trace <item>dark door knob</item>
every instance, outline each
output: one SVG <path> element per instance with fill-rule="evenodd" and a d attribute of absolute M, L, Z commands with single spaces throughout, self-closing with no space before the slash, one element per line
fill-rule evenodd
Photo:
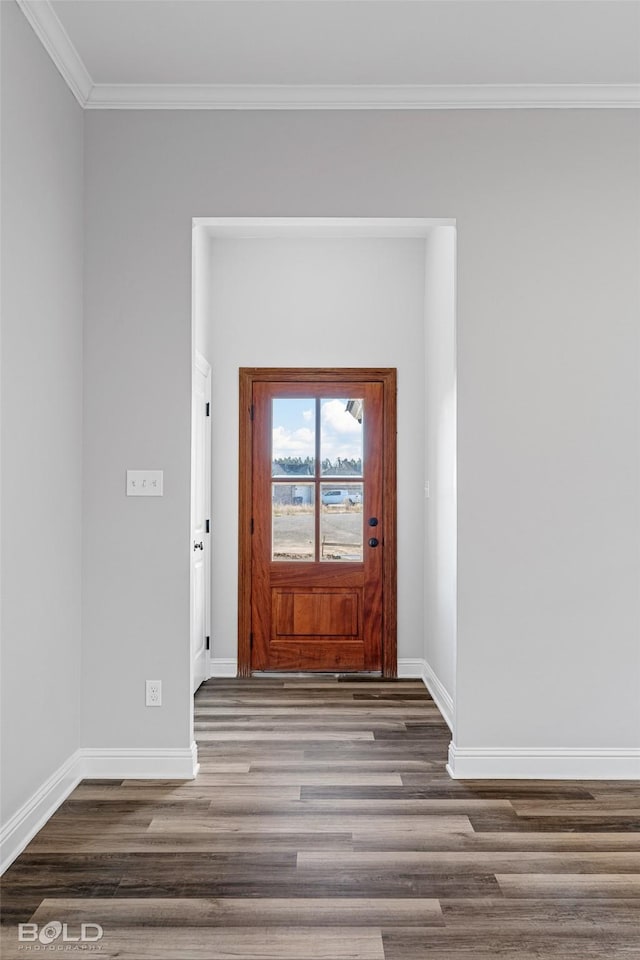
<path fill-rule="evenodd" d="M 376 547 L 379 545 L 379 541 L 377 538 L 373 537 L 369 539 L 368 543 L 370 547 Z"/>
<path fill-rule="evenodd" d="M 369 526 L 370 526 L 374 527 L 378 525 L 378 518 L 376 517 L 370 517 L 368 521 Z"/>

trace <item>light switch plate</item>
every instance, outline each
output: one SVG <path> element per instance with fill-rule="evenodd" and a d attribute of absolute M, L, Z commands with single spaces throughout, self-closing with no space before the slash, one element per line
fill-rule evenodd
<path fill-rule="evenodd" d="M 163 496 L 163 470 L 127 470 L 126 479 L 126 492 L 127 496 Z"/>

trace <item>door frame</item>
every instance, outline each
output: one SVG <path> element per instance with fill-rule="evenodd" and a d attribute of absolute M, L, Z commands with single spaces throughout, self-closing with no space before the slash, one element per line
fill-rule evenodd
<path fill-rule="evenodd" d="M 251 527 L 252 484 L 253 471 L 252 412 L 253 383 L 258 382 L 296 382 L 375 381 L 383 383 L 383 501 L 385 505 L 385 522 L 383 568 L 382 677 L 397 678 L 397 390 L 397 372 L 395 368 L 247 368 L 239 369 L 239 520 L 238 633 L 237 668 L 239 677 L 251 677 L 251 598 L 252 594 L 251 571 L 252 538 Z"/>
<path fill-rule="evenodd" d="M 205 481 L 204 485 L 205 501 L 205 513 L 209 520 L 209 534 L 205 538 L 204 556 L 205 572 L 204 580 L 205 598 L 205 636 L 211 638 L 211 594 L 212 590 L 211 577 L 212 566 L 210 525 L 211 521 L 211 498 L 212 494 L 211 477 L 211 421 L 207 420 L 205 435 Z M 192 694 L 195 680 L 195 663 L 200 651 L 194 652 L 193 646 L 194 620 L 193 614 L 195 585 L 192 573 L 191 561 L 193 549 L 193 538 L 195 495 L 195 452 L 196 448 L 195 429 L 195 422 L 192 415 L 191 459 L 190 539 L 190 658 L 191 662 L 190 683 Z M 192 373 L 192 407 L 195 400 L 195 372 L 199 371 L 204 377 L 206 382 L 205 393 L 205 404 L 210 411 L 212 396 L 212 371 L 210 363 L 197 349 L 194 354 Z M 204 680 L 209 679 L 211 651 L 206 642 L 202 653 L 204 664 Z M 208 411 L 205 417 L 210 417 Z"/>

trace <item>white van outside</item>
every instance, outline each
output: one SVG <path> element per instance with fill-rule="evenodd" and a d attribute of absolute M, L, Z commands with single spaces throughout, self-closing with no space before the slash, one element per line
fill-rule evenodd
<path fill-rule="evenodd" d="M 348 504 L 353 505 L 362 503 L 362 496 L 359 490 L 340 488 L 323 488 L 321 496 L 322 504 L 327 506 L 332 505 L 341 505 Z"/>

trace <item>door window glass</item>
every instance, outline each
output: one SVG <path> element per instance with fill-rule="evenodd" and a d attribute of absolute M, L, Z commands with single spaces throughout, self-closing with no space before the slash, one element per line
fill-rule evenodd
<path fill-rule="evenodd" d="M 361 399 L 328 398 L 320 401 L 321 434 L 320 455 L 322 476 L 363 476 L 363 403 Z"/>
<path fill-rule="evenodd" d="M 272 477 L 289 476 L 313 477 L 315 472 L 316 438 L 315 440 L 316 402 L 315 398 L 277 398 L 272 401 Z"/>
<path fill-rule="evenodd" d="M 363 484 L 349 484 L 321 483 L 320 488 L 320 560 L 325 561 L 342 561 L 363 562 Z"/>
<path fill-rule="evenodd" d="M 272 559 L 279 561 L 313 561 L 315 557 L 315 484 L 272 483 Z"/>
<path fill-rule="evenodd" d="M 365 496 L 363 464 L 363 435 L 364 405 L 362 399 L 281 397 L 272 399 L 271 447 L 272 505 L 272 560 L 316 562 L 339 561 L 363 562 L 363 507 Z"/>

